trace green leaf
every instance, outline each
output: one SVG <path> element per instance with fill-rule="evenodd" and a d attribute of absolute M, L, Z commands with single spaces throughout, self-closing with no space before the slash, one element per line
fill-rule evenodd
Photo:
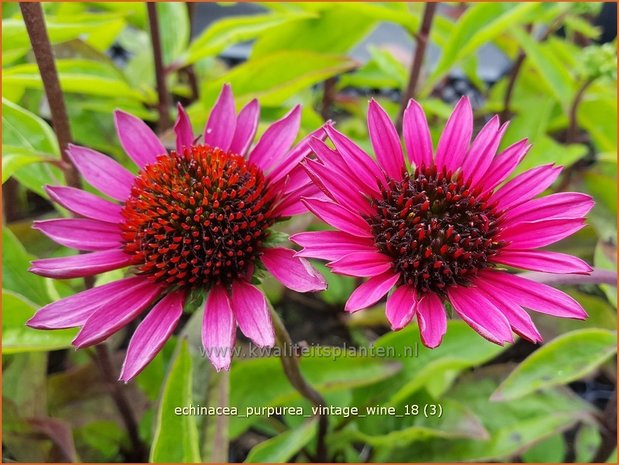
<path fill-rule="evenodd" d="M 35 258 L 27 252 L 14 234 L 8 228 L 2 227 L 2 243 L 3 249 L 2 258 L 3 280 L 3 287 L 25 297 L 36 304 L 43 305 L 49 303 L 49 299 L 43 279 L 29 272 L 30 261 Z"/>
<path fill-rule="evenodd" d="M 312 52 L 282 51 L 257 59 L 253 59 L 236 67 L 216 81 L 207 83 L 201 94 L 205 96 L 205 102 L 209 107 L 215 99 L 224 83 L 231 83 L 236 99 L 239 104 L 257 97 L 263 106 L 278 106 L 300 91 L 326 79 L 344 72 L 354 67 L 355 63 L 345 56 L 322 54 Z"/>
<path fill-rule="evenodd" d="M 526 22 L 539 7 L 537 3 L 525 3 L 521 4 L 488 2 L 490 3 L 478 3 L 470 6 L 458 20 L 443 48 L 438 63 L 425 84 L 423 95 L 427 94 L 438 80 L 462 59 L 474 53 L 479 47 L 512 29 L 517 29 L 517 25 Z"/>
<path fill-rule="evenodd" d="M 311 441 L 316 434 L 317 421 L 315 417 L 303 423 L 300 427 L 280 434 L 259 444 L 252 448 L 245 462 L 248 463 L 284 463 L 289 462 L 294 455 Z"/>
<path fill-rule="evenodd" d="M 195 417 L 190 415 L 177 415 L 174 409 L 191 406 L 192 400 L 192 361 L 186 340 L 182 340 L 180 350 L 176 359 L 172 362 L 172 366 L 164 386 L 158 411 L 155 433 L 149 461 L 153 463 L 191 463 L 200 462 L 198 434 Z"/>
<path fill-rule="evenodd" d="M 517 399 L 539 389 L 565 384 L 583 377 L 590 373 L 616 353 L 617 344 L 615 332 L 601 329 L 584 329 L 565 334 L 546 344 L 528 357 L 516 367 L 493 394 L 492 399 L 496 401 L 501 401 Z"/>
<path fill-rule="evenodd" d="M 602 441 L 601 434 L 596 426 L 584 424 L 579 428 L 574 441 L 575 457 L 575 463 L 590 463 L 593 459 Z"/>
<path fill-rule="evenodd" d="M 601 83 L 592 85 L 589 91 L 587 91 L 583 100 L 578 109 L 578 121 L 582 126 L 590 135 L 598 151 L 616 153 L 617 147 L 617 105 L 616 82 L 607 87 L 603 87 Z"/>
<path fill-rule="evenodd" d="M 4 183 L 14 172 L 23 167 L 31 164 L 45 161 L 48 157 L 44 154 L 35 153 L 26 148 L 6 145 L 2 145 L 2 183 Z"/>
<path fill-rule="evenodd" d="M 15 292 L 3 289 L 2 298 L 3 317 L 2 322 L 2 349 L 4 354 L 27 352 L 56 350 L 70 347 L 72 339 L 76 336 L 76 330 L 36 330 L 26 326 L 26 321 L 34 315 L 37 305 Z"/>
<path fill-rule="evenodd" d="M 178 62 L 184 65 L 193 63 L 203 58 L 216 55 L 233 44 L 254 39 L 273 27 L 292 21 L 305 18 L 309 15 L 302 13 L 296 14 L 275 14 L 231 17 L 220 20 L 214 23 L 193 40 L 183 56 L 179 58 Z"/>
<path fill-rule="evenodd" d="M 605 241 L 599 240 L 595 248 L 594 255 L 594 263 L 596 267 L 613 271 L 617 270 L 616 254 L 617 250 L 616 246 L 613 246 L 604 242 Z M 617 287 L 605 284 L 600 286 L 613 306 L 617 309 Z"/>
<path fill-rule="evenodd" d="M 59 150 L 56 137 L 52 129 L 43 119 L 12 102 L 4 98 L 2 100 L 2 146 L 6 145 L 27 148 L 34 152 L 39 152 L 53 154 L 59 154 Z"/>
<path fill-rule="evenodd" d="M 163 51 L 163 61 L 165 65 L 171 64 L 187 47 L 190 35 L 190 28 L 187 3 L 182 2 L 161 2 L 156 4 L 158 15 L 158 22 L 160 30 L 162 51 Z"/>
<path fill-rule="evenodd" d="M 563 463 L 567 447 L 565 439 L 562 434 L 557 434 L 546 439 L 534 445 L 525 452 L 522 456 L 525 462 L 532 463 Z"/>

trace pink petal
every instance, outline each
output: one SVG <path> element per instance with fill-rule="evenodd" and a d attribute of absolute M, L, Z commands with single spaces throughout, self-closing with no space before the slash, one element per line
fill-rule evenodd
<path fill-rule="evenodd" d="M 368 128 L 371 141 L 374 152 L 379 163 L 391 179 L 400 180 L 405 169 L 404 159 L 398 134 L 390 118 L 381 106 L 373 99 L 369 103 L 368 120 Z"/>
<path fill-rule="evenodd" d="M 526 138 L 513 144 L 507 148 L 493 159 L 490 165 L 484 174 L 480 181 L 485 191 L 493 189 L 506 179 L 513 171 L 527 154 L 531 147 Z"/>
<path fill-rule="evenodd" d="M 512 302 L 501 299 L 496 296 L 491 287 L 486 286 L 484 282 L 478 282 L 478 288 L 481 293 L 495 305 L 508 320 L 513 331 L 520 336 L 529 341 L 534 343 L 541 342 L 542 338 L 528 313 L 518 305 Z"/>
<path fill-rule="evenodd" d="M 353 142 L 341 133 L 334 129 L 331 125 L 327 124 L 325 130 L 337 150 L 359 179 L 369 188 L 378 193 L 379 192 L 378 185 L 386 180 L 382 171 L 376 164 L 372 158 L 367 155 L 364 151 Z"/>
<path fill-rule="evenodd" d="M 483 279 L 486 284 L 491 286 L 498 297 L 518 304 L 529 309 L 554 316 L 577 319 L 584 319 L 588 316 L 579 303 L 566 294 L 547 285 L 511 274 L 494 270 L 484 270 L 479 275 L 479 279 Z"/>
<path fill-rule="evenodd" d="M 317 186 L 311 182 L 308 177 L 308 183 L 289 193 L 286 193 L 279 204 L 274 208 L 275 214 L 280 217 L 285 217 L 294 216 L 308 211 L 306 206 L 302 201 L 303 198 L 308 197 L 315 197 L 321 193 Z"/>
<path fill-rule="evenodd" d="M 131 264 L 132 257 L 121 250 L 107 250 L 72 256 L 34 260 L 29 271 L 42 276 L 59 279 L 91 276 L 100 273 L 117 269 L 122 268 Z"/>
<path fill-rule="evenodd" d="M 119 226 L 90 219 L 74 218 L 69 219 L 56 219 L 33 222 L 33 228 L 41 231 L 47 236 L 59 244 L 79 250 L 84 250 L 91 251 L 112 249 L 121 247 L 122 241 Z"/>
<path fill-rule="evenodd" d="M 559 175 L 561 171 L 561 167 L 555 167 L 551 164 L 547 164 L 528 170 L 512 179 L 499 189 L 492 195 L 490 200 L 497 203 L 497 210 L 507 210 L 520 204 L 536 196 L 552 185 Z"/>
<path fill-rule="evenodd" d="M 467 152 L 471 137 L 473 128 L 473 114 L 469 100 L 466 96 L 460 99 L 453 112 L 448 120 L 438 143 L 435 163 L 439 169 L 446 167 L 448 171 L 454 172 L 460 167 Z"/>
<path fill-rule="evenodd" d="M 225 84 L 212 110 L 204 130 L 204 143 L 212 147 L 217 147 L 224 151 L 228 151 L 233 139 L 236 129 L 237 121 L 233 96 L 231 89 L 229 84 Z"/>
<path fill-rule="evenodd" d="M 310 211 L 328 224 L 335 228 L 356 236 L 363 237 L 373 237 L 368 224 L 361 216 L 333 202 L 314 198 L 303 199 L 304 203 Z"/>
<path fill-rule="evenodd" d="M 409 160 L 417 166 L 430 166 L 433 162 L 433 145 L 427 120 L 424 112 L 421 106 L 415 100 L 410 99 L 403 116 L 403 135 Z"/>
<path fill-rule="evenodd" d="M 296 168 L 302 160 L 309 156 L 312 151 L 309 145 L 309 141 L 313 139 L 324 140 L 326 137 L 326 133 L 322 127 L 310 133 L 305 137 L 287 153 L 285 157 L 279 161 L 279 165 L 275 166 L 269 176 L 270 182 L 275 183 L 284 178 Z"/>
<path fill-rule="evenodd" d="M 403 328 L 411 321 L 415 314 L 416 308 L 418 301 L 416 292 L 412 287 L 404 285 L 397 288 L 387 300 L 386 307 L 386 316 L 390 323 L 393 330 L 398 330 Z"/>
<path fill-rule="evenodd" d="M 301 108 L 298 104 L 286 115 L 281 119 L 272 124 L 264 133 L 252 151 L 249 156 L 249 160 L 266 172 L 270 172 L 275 167 L 279 165 L 295 140 L 300 126 Z"/>
<path fill-rule="evenodd" d="M 130 114 L 117 109 L 114 113 L 115 124 L 118 137 L 122 146 L 125 151 L 138 167 L 143 168 L 145 165 L 155 163 L 157 156 L 166 155 L 167 151 L 159 139 L 144 121 Z"/>
<path fill-rule="evenodd" d="M 82 326 L 93 312 L 99 308 L 107 305 L 119 296 L 131 291 L 141 285 L 145 285 L 148 281 L 142 277 L 130 277 L 86 290 L 49 304 L 39 309 L 33 317 L 27 322 L 28 326 L 39 329 L 58 329 Z"/>
<path fill-rule="evenodd" d="M 445 310 L 441 300 L 435 293 L 427 293 L 422 296 L 417 305 L 417 316 L 422 343 L 429 348 L 434 348 L 440 345 L 447 328 L 447 319 Z"/>
<path fill-rule="evenodd" d="M 449 298 L 454 308 L 461 318 L 483 337 L 497 344 L 502 345 L 506 342 L 513 342 L 513 338 L 510 325 L 507 319 L 493 303 L 475 288 L 468 288 L 457 286 L 449 288 L 448 293 Z"/>
<path fill-rule="evenodd" d="M 332 271 L 336 273 L 359 277 L 372 277 L 383 273 L 392 268 L 393 263 L 391 258 L 377 251 L 370 252 L 355 252 L 344 256 L 335 261 L 328 264 Z"/>
<path fill-rule="evenodd" d="M 153 359 L 165 344 L 174 331 L 183 312 L 185 294 L 181 291 L 170 293 L 161 299 L 148 313 L 144 320 L 139 324 L 130 341 L 120 375 L 119 380 L 127 382 L 141 372 Z"/>
<path fill-rule="evenodd" d="M 231 307 L 235 318 L 242 333 L 260 347 L 272 347 L 275 342 L 274 330 L 265 296 L 258 288 L 245 281 L 237 280 L 232 285 Z"/>
<path fill-rule="evenodd" d="M 530 200 L 514 208 L 508 210 L 504 216 L 505 222 L 509 224 L 555 218 L 575 218 L 584 217 L 593 207 L 595 203 L 593 199 L 588 195 L 580 193 L 564 192 Z"/>
<path fill-rule="evenodd" d="M 494 262 L 525 269 L 544 272 L 555 273 L 568 273 L 587 274 L 591 272 L 592 268 L 584 261 L 579 258 L 570 255 L 554 252 L 539 250 L 519 250 L 506 248 L 501 250 L 499 254 L 491 259 Z"/>
<path fill-rule="evenodd" d="M 377 302 L 396 284 L 401 275 L 389 271 L 373 277 L 355 289 L 345 304 L 345 310 L 348 312 L 354 312 L 369 307 Z"/>
<path fill-rule="evenodd" d="M 323 277 L 310 265 L 308 261 L 300 257 L 295 257 L 295 251 L 291 249 L 278 247 L 264 249 L 261 259 L 268 271 L 285 286 L 298 292 L 303 292 L 320 291 L 326 289 L 327 285 Z"/>
<path fill-rule="evenodd" d="M 207 299 L 205 307 L 202 329 L 202 342 L 207 356 L 217 371 L 229 369 L 235 340 L 236 324 L 225 287 L 216 284 L 211 290 Z"/>
<path fill-rule="evenodd" d="M 133 320 L 155 300 L 160 293 L 162 288 L 161 284 L 150 281 L 144 281 L 138 286 L 136 286 L 129 291 L 116 296 L 105 305 L 100 307 L 91 314 L 81 330 L 73 341 L 75 347 L 80 348 L 96 344 L 104 340 L 124 327 Z"/>
<path fill-rule="evenodd" d="M 259 104 L 257 99 L 252 99 L 239 113 L 233 138 L 228 151 L 244 156 L 249 148 L 252 142 L 257 130 L 259 120 L 260 110 Z"/>
<path fill-rule="evenodd" d="M 125 221 L 121 213 L 121 206 L 103 199 L 95 195 L 77 188 L 62 186 L 45 186 L 46 191 L 52 199 L 72 212 L 89 218 L 110 223 L 117 224 Z"/>
<path fill-rule="evenodd" d="M 317 258 L 328 260 L 336 260 L 350 253 L 362 251 L 368 252 L 377 251 L 373 241 L 368 238 L 361 238 L 339 231 L 318 231 L 314 232 L 304 232 L 295 234 L 289 239 L 304 248 L 301 252 L 297 252 L 295 256 Z"/>
<path fill-rule="evenodd" d="M 547 246 L 573 234 L 585 226 L 585 219 L 581 218 L 567 219 L 557 218 L 559 219 L 541 220 L 530 222 L 519 223 L 504 229 L 497 238 L 510 243 L 509 247 L 520 249 L 535 248 Z"/>
<path fill-rule="evenodd" d="M 477 185 L 484 177 L 496 154 L 496 152 L 508 127 L 508 122 L 499 127 L 499 118 L 495 115 L 482 129 L 473 142 L 471 148 L 467 154 L 463 166 L 463 172 L 470 175 L 471 185 Z"/>
<path fill-rule="evenodd" d="M 67 152 L 72 161 L 76 167 L 89 184 L 105 194 L 117 200 L 122 201 L 126 200 L 130 195 L 132 186 L 135 178 L 131 173 L 111 158 L 107 156 L 88 148 L 73 145 L 69 145 Z"/>
<path fill-rule="evenodd" d="M 182 105 L 179 102 L 177 106 L 178 112 L 177 119 L 174 125 L 174 130 L 176 137 L 176 152 L 179 154 L 183 154 L 184 148 L 189 148 L 193 145 L 194 139 L 193 131 L 190 120 Z"/>

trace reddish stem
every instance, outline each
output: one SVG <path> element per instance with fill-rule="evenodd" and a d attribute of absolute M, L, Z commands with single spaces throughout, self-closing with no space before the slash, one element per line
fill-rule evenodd
<path fill-rule="evenodd" d="M 163 56 L 156 5 L 154 2 L 147 2 L 147 6 L 151 39 L 153 51 L 158 99 L 159 126 L 158 128 L 160 133 L 169 128 L 171 123 L 168 111 L 170 107 L 170 99 L 166 84 L 166 75 L 163 60 Z"/>

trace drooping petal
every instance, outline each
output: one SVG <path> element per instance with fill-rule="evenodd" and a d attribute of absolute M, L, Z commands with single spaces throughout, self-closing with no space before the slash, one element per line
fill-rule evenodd
<path fill-rule="evenodd" d="M 415 289 L 409 286 L 404 285 L 399 287 L 388 297 L 386 305 L 386 316 L 393 330 L 397 330 L 401 329 L 410 323 L 415 314 L 418 301 Z"/>
<path fill-rule="evenodd" d="M 204 143 L 212 147 L 217 147 L 224 151 L 228 151 L 234 136 L 236 130 L 237 120 L 233 96 L 229 84 L 225 84 L 212 110 L 205 127 L 204 132 Z"/>
<path fill-rule="evenodd" d="M 363 237 L 373 237 L 368 224 L 360 215 L 354 213 L 342 206 L 333 202 L 315 198 L 302 199 L 304 203 L 310 211 L 328 224 L 335 228 L 356 236 Z"/>
<path fill-rule="evenodd" d="M 372 99 L 369 104 L 368 117 L 368 129 L 372 146 L 378 162 L 390 177 L 400 181 L 405 167 L 401 144 L 395 127 L 388 115 L 376 101 Z"/>
<path fill-rule="evenodd" d="M 421 339 L 423 344 L 430 348 L 434 348 L 440 345 L 447 328 L 447 318 L 443 303 L 439 297 L 433 293 L 426 293 L 419 301 L 416 309 Z"/>
<path fill-rule="evenodd" d="M 286 193 L 279 204 L 274 209 L 274 215 L 281 217 L 288 217 L 308 212 L 306 205 L 302 201 L 303 198 L 310 197 L 314 198 L 317 196 L 322 194 L 319 188 L 308 179 L 306 184 L 301 186 L 294 191 Z"/>
<path fill-rule="evenodd" d="M 497 203 L 497 210 L 507 210 L 520 204 L 536 196 L 552 185 L 559 175 L 561 171 L 561 167 L 556 167 L 551 164 L 547 164 L 525 171 L 508 182 L 494 193 L 490 200 Z"/>
<path fill-rule="evenodd" d="M 217 371 L 228 369 L 231 362 L 232 352 L 235 342 L 236 324 L 225 287 L 219 284 L 212 287 L 208 296 L 205 306 L 202 329 L 202 342 L 207 356 Z"/>
<path fill-rule="evenodd" d="M 51 303 L 39 309 L 33 317 L 27 322 L 28 326 L 39 329 L 59 329 L 75 327 L 84 325 L 90 315 L 100 307 L 108 305 L 110 301 L 146 283 L 147 279 L 143 277 L 130 277 L 86 290 Z"/>
<path fill-rule="evenodd" d="M 258 125 L 260 111 L 260 107 L 257 99 L 252 99 L 249 103 L 245 105 L 239 113 L 234 134 L 229 150 L 234 153 L 244 156 L 249 148 L 256 133 Z"/>
<path fill-rule="evenodd" d="M 503 230 L 498 237 L 500 239 L 510 243 L 509 247 L 517 249 L 522 249 L 543 247 L 552 244 L 573 234 L 585 226 L 585 219 L 581 218 L 566 219 L 558 218 L 557 219 L 541 220 L 530 222 L 519 223 Z"/>
<path fill-rule="evenodd" d="M 336 273 L 359 277 L 372 277 L 384 273 L 392 267 L 392 258 L 377 251 L 365 252 L 361 251 L 351 253 L 328 264 L 332 271 Z"/>
<path fill-rule="evenodd" d="M 170 293 L 161 299 L 148 313 L 144 320 L 139 324 L 130 341 L 120 375 L 119 380 L 127 382 L 141 372 L 147 364 L 151 362 L 172 334 L 182 314 L 185 296 L 184 292 L 179 291 Z"/>
<path fill-rule="evenodd" d="M 235 280 L 232 285 L 231 307 L 239 327 L 242 333 L 260 347 L 272 347 L 275 342 L 274 330 L 265 296 L 258 288 L 247 282 L 242 280 Z"/>
<path fill-rule="evenodd" d="M 56 219 L 33 222 L 33 228 L 41 231 L 47 236 L 59 244 L 79 250 L 93 251 L 119 248 L 122 242 L 122 238 L 120 232 L 120 228 L 116 225 L 95 220 L 79 218 L 70 218 L 68 219 Z"/>
<path fill-rule="evenodd" d="M 150 281 L 145 281 L 139 286 L 134 287 L 129 291 L 117 296 L 105 305 L 100 307 L 92 313 L 85 323 L 81 330 L 73 341 L 75 347 L 80 348 L 96 344 L 104 340 L 124 327 L 132 321 L 154 301 L 160 293 L 162 288 L 161 284 Z"/>
<path fill-rule="evenodd" d="M 115 110 L 114 115 L 115 125 L 119 140 L 124 150 L 140 169 L 148 164 L 155 163 L 158 156 L 167 154 L 167 151 L 159 139 L 144 121 L 130 114 L 120 110 Z"/>
<path fill-rule="evenodd" d="M 53 278 L 60 279 L 91 276 L 96 274 L 121 268 L 129 265 L 132 261 L 132 257 L 121 250 L 107 250 L 72 256 L 34 260 L 29 271 L 38 275 Z"/>
<path fill-rule="evenodd" d="M 584 261 L 571 255 L 555 252 L 540 250 L 522 250 L 506 248 L 501 250 L 499 254 L 491 258 L 491 260 L 498 263 L 529 270 L 553 273 L 569 273 L 586 274 L 591 272 L 592 268 Z"/>
<path fill-rule="evenodd" d="M 328 123 L 325 127 L 325 131 L 335 146 L 336 149 L 344 159 L 351 169 L 367 187 L 372 189 L 375 192 L 379 192 L 378 185 L 383 183 L 385 180 L 384 174 L 379 166 L 377 166 L 373 159 L 368 155 L 358 146 L 344 135 L 333 128 Z"/>
<path fill-rule="evenodd" d="M 400 275 L 389 271 L 373 277 L 355 289 L 345 304 L 345 310 L 351 313 L 368 307 L 376 303 L 396 284 L 399 279 Z"/>
<path fill-rule="evenodd" d="M 580 193 L 568 192 L 562 192 L 527 201 L 514 208 L 507 210 L 504 217 L 506 223 L 510 224 L 556 218 L 575 218 L 584 217 L 593 207 L 595 203 L 593 199 L 588 195 Z"/>
<path fill-rule="evenodd" d="M 279 164 L 292 145 L 297 136 L 300 125 L 301 112 L 301 108 L 298 104 L 286 115 L 281 119 L 272 124 L 264 133 L 252 151 L 249 156 L 249 160 L 268 173 Z"/>
<path fill-rule="evenodd" d="M 323 277 L 312 267 L 308 261 L 300 257 L 295 257 L 295 250 L 279 247 L 264 249 L 261 259 L 268 271 L 285 286 L 298 292 L 303 292 L 320 291 L 326 289 L 327 285 Z"/>
<path fill-rule="evenodd" d="M 430 166 L 433 162 L 433 145 L 427 120 L 424 112 L 422 108 L 415 100 L 410 99 L 403 116 L 403 136 L 409 160 L 417 166 Z"/>
<path fill-rule="evenodd" d="M 89 184 L 108 196 L 120 201 L 124 201 L 129 197 L 134 180 L 134 176 L 127 170 L 111 158 L 107 156 L 88 148 L 73 145 L 69 145 L 67 152 L 72 161 L 76 167 Z"/>
<path fill-rule="evenodd" d="M 55 201 L 72 212 L 83 216 L 89 218 L 110 223 L 117 224 L 124 221 L 121 212 L 121 206 L 103 199 L 95 195 L 77 188 L 62 186 L 46 186 L 45 189 L 49 196 Z"/>
<path fill-rule="evenodd" d="M 492 190 L 507 178 L 524 158 L 531 147 L 526 138 L 513 144 L 495 157 L 479 182 L 483 187 L 485 191 Z"/>
<path fill-rule="evenodd" d="M 437 146 L 435 163 L 439 169 L 446 167 L 448 171 L 454 171 L 460 167 L 465 156 L 470 142 L 473 128 L 473 114 L 469 99 L 465 95 L 459 101 L 447 122 Z"/>
<path fill-rule="evenodd" d="M 513 342 L 513 338 L 509 322 L 496 306 L 477 289 L 456 286 L 449 288 L 448 293 L 449 298 L 459 316 L 476 331 L 482 336 L 492 342 L 502 345 L 506 342 Z"/>
<path fill-rule="evenodd" d="M 188 148 L 193 145 L 194 139 L 193 131 L 190 120 L 181 103 L 177 104 L 178 113 L 176 121 L 174 125 L 174 130 L 176 137 L 176 150 L 178 154 L 182 154 L 184 148 Z"/>
<path fill-rule="evenodd" d="M 350 253 L 357 252 L 368 252 L 377 251 L 372 239 L 356 237 L 341 231 L 315 231 L 298 233 L 291 236 L 290 240 L 305 248 L 301 252 L 297 252 L 295 256 L 318 258 L 328 260 L 336 260 Z"/>
<path fill-rule="evenodd" d="M 585 319 L 587 314 L 579 303 L 563 292 L 546 285 L 518 276 L 495 270 L 484 270 L 479 275 L 479 279 L 483 279 L 487 286 L 491 286 L 496 295 L 503 299 L 508 300 L 535 311 L 559 317 L 578 319 Z"/>

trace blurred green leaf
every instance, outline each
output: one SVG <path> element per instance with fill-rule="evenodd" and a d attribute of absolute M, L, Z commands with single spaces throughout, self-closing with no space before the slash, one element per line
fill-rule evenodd
<path fill-rule="evenodd" d="M 265 441 L 253 447 L 245 461 L 247 463 L 284 463 L 289 462 L 291 458 L 311 441 L 316 433 L 317 422 L 316 418 L 312 418 L 293 430 L 287 431 Z"/>
<path fill-rule="evenodd" d="M 2 243 L 3 251 L 2 255 L 3 287 L 25 297 L 36 304 L 43 305 L 49 303 L 49 298 L 45 286 L 43 278 L 35 275 L 27 271 L 30 265 L 30 261 L 35 258 L 29 254 L 27 252 L 14 234 L 8 228 L 2 227 Z"/>
<path fill-rule="evenodd" d="M 546 439 L 534 445 L 525 452 L 522 457 L 525 462 L 532 463 L 563 463 L 567 447 L 565 439 L 562 434 L 557 434 Z"/>
<path fill-rule="evenodd" d="M 46 331 L 33 329 L 26 326 L 26 321 L 34 315 L 37 305 L 15 292 L 3 288 L 2 299 L 2 307 L 4 311 L 2 321 L 2 347 L 3 353 L 7 354 L 24 352 L 56 350 L 71 347 L 71 342 L 76 334 L 77 330 L 64 330 Z"/>
<path fill-rule="evenodd" d="M 156 4 L 158 16 L 158 22 L 160 31 L 164 65 L 169 65 L 184 52 L 188 45 L 190 34 L 190 28 L 188 12 L 188 5 L 184 2 L 160 2 Z"/>
<path fill-rule="evenodd" d="M 258 59 L 253 59 L 238 66 L 215 81 L 206 84 L 201 95 L 205 96 L 204 101 L 209 108 L 215 99 L 224 83 L 230 83 L 234 92 L 237 103 L 241 104 L 257 97 L 263 106 L 277 106 L 282 104 L 296 93 L 328 78 L 344 72 L 354 67 L 355 63 L 345 56 L 321 54 L 313 52 L 289 51 L 281 51 Z"/>
<path fill-rule="evenodd" d="M 600 329 L 584 329 L 565 334 L 546 344 L 528 357 L 516 367 L 493 394 L 492 399 L 496 401 L 515 400 L 539 389 L 565 384 L 584 377 L 615 354 L 617 347 L 616 332 Z"/>
<path fill-rule="evenodd" d="M 574 441 L 575 459 L 575 463 L 587 463 L 592 462 L 595 455 L 602 441 L 601 435 L 597 427 L 593 425 L 583 424 L 578 430 Z M 555 461 L 559 462 L 560 460 Z"/>
<path fill-rule="evenodd" d="M 56 138 L 54 133 L 50 126 L 41 118 L 3 97 L 2 102 L 2 144 L 12 146 L 30 149 L 34 152 L 38 152 L 52 154 L 58 154 L 59 150 Z"/>
<path fill-rule="evenodd" d="M 603 152 L 611 152 L 615 154 L 617 150 L 617 106 L 616 81 L 613 85 L 606 87 L 594 84 L 586 94 L 578 108 L 578 121 L 582 126 L 590 135 L 598 151 Z"/>
<path fill-rule="evenodd" d="M 585 172 L 583 176 L 587 189 L 598 202 L 603 204 L 616 217 L 618 210 L 616 163 L 599 163 Z M 610 171 L 615 171 L 611 175 Z"/>
<path fill-rule="evenodd" d="M 37 154 L 26 148 L 7 145 L 2 145 L 2 183 L 6 182 L 6 180 L 12 176 L 14 172 L 23 167 L 28 165 L 45 161 L 48 157 L 44 154 Z"/>
<path fill-rule="evenodd" d="M 321 298 L 328 304 L 344 304 L 356 287 L 355 278 L 334 274 L 322 263 L 318 262 L 314 262 L 313 265 L 325 278 L 328 285 L 326 290 L 320 293 Z"/>
<path fill-rule="evenodd" d="M 191 463 L 200 462 L 198 433 L 194 415 L 176 415 L 175 408 L 189 407 L 192 403 L 192 362 L 186 340 L 180 342 L 181 347 L 176 359 L 172 362 L 172 366 L 162 391 L 161 401 L 159 406 L 155 433 L 149 459 L 150 463 Z"/>
<path fill-rule="evenodd" d="M 613 271 L 617 271 L 617 263 L 616 259 L 617 247 L 603 242 L 604 241 L 599 241 L 595 248 L 594 255 L 594 263 L 596 267 Z M 601 290 L 602 289 L 613 306 L 617 309 L 617 290 L 616 286 L 606 285 L 600 285 Z"/>

